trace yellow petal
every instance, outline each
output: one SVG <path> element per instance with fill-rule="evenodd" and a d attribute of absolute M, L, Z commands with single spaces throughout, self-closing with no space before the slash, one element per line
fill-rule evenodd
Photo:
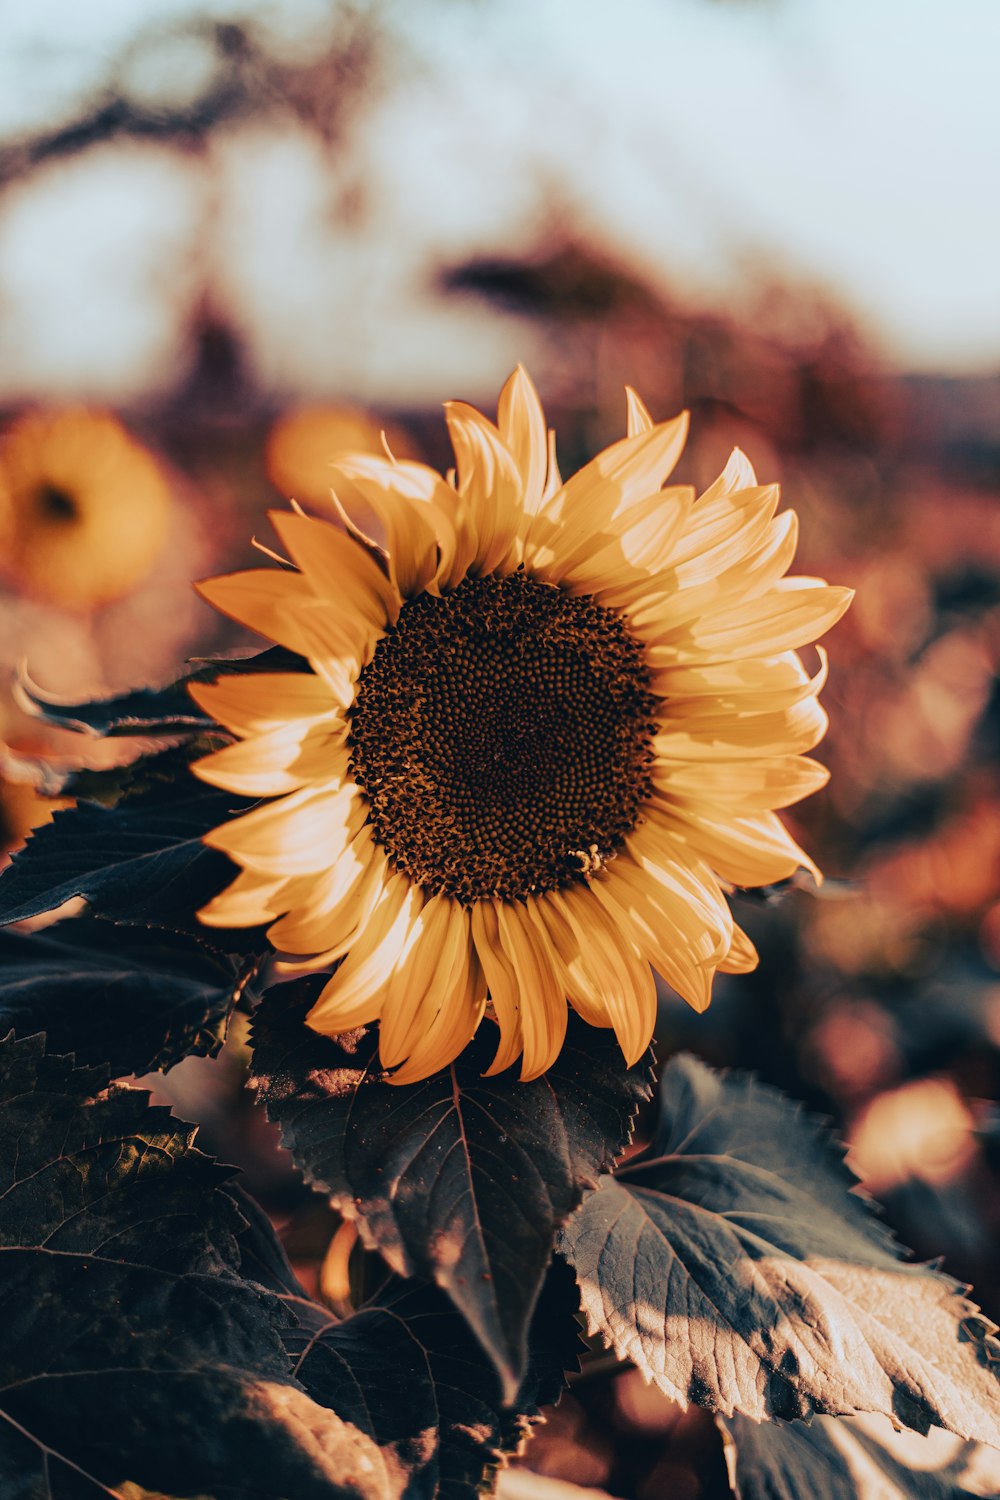
<path fill-rule="evenodd" d="M 493 903 L 484 900 L 471 907 L 471 936 L 482 968 L 500 1035 L 497 1052 L 485 1076 L 495 1075 L 510 1067 L 523 1050 L 520 1019 L 521 989 L 517 975 L 501 944 L 497 911 Z"/>
<path fill-rule="evenodd" d="M 334 501 L 351 530 L 370 547 L 378 547 L 384 552 L 390 582 L 401 598 L 413 597 L 423 591 L 438 573 L 441 542 L 454 543 L 454 527 L 436 525 L 438 514 L 421 492 L 426 486 L 415 487 L 407 470 L 423 466 L 392 463 L 369 454 L 352 454 L 339 457 L 331 467 Z M 437 488 L 442 481 L 434 475 Z"/>
<path fill-rule="evenodd" d="M 760 543 L 774 519 L 780 499 L 780 490 L 776 484 L 742 491 L 711 507 L 699 502 L 694 505 L 689 524 L 669 559 L 672 585 L 689 588 L 724 573 L 748 557 Z"/>
<path fill-rule="evenodd" d="M 687 436 L 688 416 L 686 412 L 670 422 L 659 424 L 648 431 L 623 439 L 607 449 L 569 479 L 544 507 L 542 515 L 554 523 L 546 531 L 534 525 L 531 532 L 531 563 L 547 573 L 550 567 L 557 567 L 563 558 L 571 557 L 579 545 L 595 534 L 605 531 L 613 518 L 622 515 L 633 505 L 660 490 L 678 460 Z"/>
<path fill-rule="evenodd" d="M 297 904 L 268 929 L 268 937 L 277 951 L 297 955 L 323 954 L 327 961 L 346 952 L 383 896 L 389 876 L 388 862 L 382 849 L 374 844 L 369 825 L 364 825 L 331 868 L 311 880 L 308 890 Z"/>
<path fill-rule="evenodd" d="M 235 745 L 228 746 L 192 764 L 193 773 L 208 784 L 245 796 L 270 796 L 293 791 L 316 781 L 328 779 L 338 764 L 338 755 L 348 732 L 343 721 L 310 726 L 292 721 L 287 727 L 276 728 Z M 340 761 L 346 774 L 346 762 L 341 755 Z"/>
<path fill-rule="evenodd" d="M 424 1001 L 437 976 L 441 992 L 447 989 L 459 959 L 462 933 L 461 910 L 449 898 L 438 895 L 427 899 L 414 921 L 386 984 L 380 1019 L 379 1052 L 385 1067 L 395 1066 L 408 1055 L 411 1036 L 414 1040 L 428 1018 L 424 1012 Z M 459 921 L 452 922 L 453 909 L 459 913 Z"/>
<path fill-rule="evenodd" d="M 468 913 L 450 898 L 438 896 L 430 898 L 415 924 L 413 941 L 390 976 L 382 1007 L 379 1040 L 380 1057 L 388 1068 L 405 1062 L 395 1080 L 404 1083 L 414 1076 L 425 1076 L 448 1065 L 470 1040 L 482 1015 L 481 1006 L 472 1004 L 470 981 L 471 939 Z"/>
<path fill-rule="evenodd" d="M 336 606 L 338 612 L 357 615 L 370 626 L 381 629 L 396 619 L 400 602 L 398 594 L 365 549 L 330 523 L 295 513 L 274 510 L 269 513 L 269 518 L 282 543 L 317 597 Z"/>
<path fill-rule="evenodd" d="M 524 520 L 521 478 L 515 460 L 492 423 L 472 407 L 463 402 L 450 402 L 445 405 L 446 419 L 456 458 L 458 492 L 464 501 L 476 535 L 476 550 L 472 565 L 475 571 L 485 574 L 520 562 L 518 543 Z"/>
<path fill-rule="evenodd" d="M 702 697 L 717 698 L 735 704 L 743 694 L 762 695 L 808 689 L 811 680 L 794 650 L 777 655 L 761 658 L 750 658 L 684 665 L 668 665 L 655 672 L 653 679 L 654 690 L 665 699 L 676 700 Z M 824 676 L 814 678 L 818 691 L 825 679 L 826 653 L 818 645 L 815 649 L 820 658 Z"/>
<path fill-rule="evenodd" d="M 828 655 L 822 647 L 814 647 L 820 664 L 816 672 L 810 679 L 795 652 L 755 663 L 751 661 L 741 665 L 783 666 L 786 661 L 791 664 L 789 670 L 775 671 L 771 676 L 771 683 L 788 682 L 788 686 L 750 686 L 754 679 L 761 683 L 767 683 L 767 675 L 748 674 L 746 684 L 738 688 L 719 688 L 710 700 L 703 691 L 688 697 L 665 692 L 666 703 L 661 716 L 662 725 L 682 728 L 690 722 L 694 731 L 714 716 L 724 713 L 740 716 L 778 713 L 790 710 L 810 699 L 816 699 L 828 677 Z M 705 677 L 730 665 L 702 669 Z"/>
<path fill-rule="evenodd" d="M 714 964 L 730 947 L 733 925 L 731 912 L 710 864 L 689 847 L 675 820 L 666 818 L 651 804 L 647 804 L 645 822 L 625 839 L 629 859 L 616 861 L 613 867 L 628 875 L 633 866 L 642 877 L 646 887 L 684 934 L 698 960 Z"/>
<path fill-rule="evenodd" d="M 600 890 L 600 900 L 621 930 L 629 932 L 642 955 L 673 989 L 697 1011 L 705 1010 L 710 1002 L 712 976 L 718 959 L 700 956 L 692 939 L 692 925 L 684 902 L 665 887 L 654 882 L 627 856 L 620 856 L 594 884 Z"/>
<path fill-rule="evenodd" d="M 818 580 L 782 579 L 765 597 L 742 604 L 731 604 L 724 611 L 691 622 L 686 635 L 668 645 L 648 647 L 647 656 L 654 669 L 694 661 L 749 656 L 764 656 L 802 646 L 822 635 L 844 614 L 853 597 L 853 590 L 823 585 Z"/>
<path fill-rule="evenodd" d="M 301 655 L 307 655 L 307 647 L 298 621 L 313 597 L 306 581 L 297 573 L 255 568 L 197 582 L 194 587 L 211 605 L 239 623 Z"/>
<path fill-rule="evenodd" d="M 633 945 L 630 932 L 614 920 L 609 907 L 600 900 L 600 887 L 597 883 L 591 888 L 571 887 L 551 894 L 559 899 L 579 944 L 580 964 L 590 971 L 602 1000 L 606 1021 L 613 1027 L 627 1064 L 631 1066 L 642 1056 L 652 1036 L 656 1017 L 656 991 L 649 964 L 641 959 Z"/>
<path fill-rule="evenodd" d="M 218 827 L 203 837 L 205 843 L 226 853 L 245 867 L 267 874 L 289 876 L 316 874 L 326 870 L 346 849 L 367 817 L 367 805 L 353 782 L 345 779 L 307 788 L 259 807 Z"/>
<path fill-rule="evenodd" d="M 611 519 L 606 530 L 590 537 L 569 557 L 562 557 L 545 572 L 548 578 L 576 591 L 593 593 L 613 607 L 620 597 L 628 598 L 640 589 L 649 590 L 649 577 L 661 569 L 673 546 L 676 535 L 683 530 L 694 496 L 692 487 L 674 487 L 665 491 L 658 491 L 631 506 L 624 516 Z"/>
<path fill-rule="evenodd" d="M 631 437 L 651 431 L 655 424 L 646 406 L 635 390 L 627 385 L 626 390 L 627 414 L 627 435 Z"/>
<path fill-rule="evenodd" d="M 742 524 L 732 529 L 721 544 L 698 553 L 690 562 L 675 567 L 676 552 L 690 540 L 690 529 L 673 546 L 664 571 L 655 579 L 655 587 L 624 601 L 631 626 L 652 644 L 671 637 L 701 616 L 759 596 L 784 575 L 794 558 L 798 524 L 794 511 L 772 520 L 773 506 L 765 504 L 739 518 Z"/>
<path fill-rule="evenodd" d="M 760 760 L 657 764 L 650 771 L 655 791 L 670 803 L 677 802 L 691 806 L 708 806 L 735 813 L 769 811 L 790 806 L 822 788 L 830 778 L 828 769 L 814 760 L 799 756 L 778 756 Z"/>
<path fill-rule="evenodd" d="M 797 844 L 774 813 L 767 812 L 747 817 L 710 816 L 694 808 L 671 808 L 670 817 L 689 844 L 708 862 L 721 878 L 735 886 L 750 888 L 766 885 L 788 878 L 800 867 L 809 870 L 818 882 L 822 882 L 822 875 L 812 860 Z"/>
<path fill-rule="evenodd" d="M 564 991 L 544 930 L 523 904 L 503 902 L 497 905 L 499 931 L 502 946 L 522 990 L 521 1024 L 524 1047 L 521 1077 L 525 1082 L 539 1076 L 551 1066 L 561 1050 L 568 1022 L 568 1013 Z"/>
<path fill-rule="evenodd" d="M 719 965 L 719 971 L 726 973 L 745 973 L 753 971 L 759 965 L 759 955 L 754 945 L 744 931 L 738 926 L 733 927 L 733 942 L 728 955 Z"/>
<path fill-rule="evenodd" d="M 387 882 L 384 895 L 355 944 L 323 990 L 305 1020 L 313 1030 L 326 1035 L 334 1035 L 371 1022 L 379 1016 L 389 978 L 403 951 L 411 942 L 415 922 L 424 904 L 423 892 L 398 873 Z"/>
<path fill-rule="evenodd" d="M 485 983 L 476 955 L 466 944 L 464 969 L 442 998 L 435 1014 L 405 1062 L 388 1078 L 390 1083 L 404 1085 L 419 1081 L 449 1065 L 469 1043 L 478 1028 L 484 1014 L 486 999 Z"/>
<path fill-rule="evenodd" d="M 601 1028 L 609 1027 L 610 1021 L 605 1004 L 593 977 L 581 959 L 579 941 L 558 898 L 558 892 L 548 892 L 541 896 L 529 898 L 528 905 L 545 932 L 552 957 L 560 983 L 569 1002 L 588 1024 Z"/>
<path fill-rule="evenodd" d="M 704 506 L 756 485 L 757 481 L 753 467 L 745 454 L 738 448 L 734 448 L 722 473 L 700 498 L 699 505 Z"/>
<path fill-rule="evenodd" d="M 538 511 L 544 495 L 548 463 L 547 438 L 544 415 L 536 389 L 523 367 L 519 365 L 501 390 L 498 408 L 498 426 L 500 437 L 513 458 L 521 480 L 522 507 L 525 514 L 532 515 Z"/>
<path fill-rule="evenodd" d="M 241 737 L 268 732 L 283 726 L 303 723 L 331 714 L 340 706 L 327 683 L 312 673 L 227 673 L 210 683 L 191 682 L 187 689 L 197 705 L 233 733 Z"/>
<path fill-rule="evenodd" d="M 260 925 L 270 920 L 287 907 L 289 889 L 294 883 L 282 877 L 265 876 L 253 871 L 241 871 L 227 888 L 198 911 L 199 920 L 209 926 L 241 928 Z"/>
<path fill-rule="evenodd" d="M 765 756 L 795 755 L 814 748 L 823 737 L 828 726 L 828 717 L 815 698 L 809 697 L 781 711 L 686 715 L 675 720 L 665 717 L 653 739 L 653 749 L 657 759 L 657 771 L 668 769 L 671 761 L 705 761 L 755 759 Z"/>

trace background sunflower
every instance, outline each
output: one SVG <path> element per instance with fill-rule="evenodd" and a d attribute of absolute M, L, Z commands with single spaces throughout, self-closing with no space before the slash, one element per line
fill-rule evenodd
<path fill-rule="evenodd" d="M 15 586 L 69 608 L 92 609 L 129 593 L 149 571 L 165 544 L 171 512 L 171 491 L 161 462 L 132 438 L 112 413 L 79 408 L 24 413 L 0 433 L 0 564 Z"/>

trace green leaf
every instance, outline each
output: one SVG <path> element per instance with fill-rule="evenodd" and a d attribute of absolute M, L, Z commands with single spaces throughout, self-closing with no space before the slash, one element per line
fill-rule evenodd
<path fill-rule="evenodd" d="M 247 1227 L 221 1168 L 191 1146 L 193 1130 L 148 1103 L 144 1091 L 103 1087 L 103 1070 L 76 1070 L 69 1059 L 43 1055 L 41 1037 L 0 1043 L 0 1471 L 3 1495 L 34 1500 L 90 1500 L 126 1480 L 181 1496 L 207 1492 L 218 1500 L 333 1500 L 344 1495 L 380 1500 L 389 1494 L 373 1441 L 310 1398 L 292 1378 L 283 1341 L 293 1321 L 286 1302 L 241 1276 L 239 1239 Z"/>
<path fill-rule="evenodd" d="M 1000 1384 L 994 1371 L 1000 1346 L 958 1284 L 930 1267 L 900 1263 L 900 1250 L 872 1213 L 827 1131 L 783 1096 L 746 1075 L 719 1076 L 691 1057 L 679 1057 L 663 1073 L 663 1120 L 651 1148 L 588 1196 L 563 1233 L 562 1249 L 577 1271 L 589 1325 L 674 1399 L 756 1419 L 875 1411 L 922 1432 L 936 1424 L 965 1437 L 1000 1444 Z"/>
<path fill-rule="evenodd" d="M 113 1077 L 168 1068 L 188 1054 L 214 1055 L 224 1041 L 229 1015 L 254 966 L 208 950 L 193 938 L 138 929 L 123 931 L 98 920 L 80 916 L 34 933 L 0 931 L 0 1037 L 12 1029 L 20 1036 L 46 1032 L 50 1051 L 74 1054 L 81 1064 L 107 1063 Z"/>
<path fill-rule="evenodd" d="M 429 1282 L 393 1278 L 359 1312 L 337 1324 L 323 1308 L 296 1306 L 300 1325 L 285 1336 L 295 1374 L 311 1395 L 375 1440 L 391 1473 L 404 1480 L 409 1500 L 474 1500 L 487 1473 L 518 1447 L 532 1423 L 539 1419 L 541 1406 L 555 1402 L 565 1386 L 564 1369 L 577 1368 L 580 1338 L 574 1315 L 577 1297 L 571 1274 L 560 1261 L 542 1290 L 529 1333 L 530 1357 L 527 1372 L 511 1406 L 506 1406 L 496 1369 L 448 1298 Z"/>
<path fill-rule="evenodd" d="M 964 1442 L 937 1429 L 926 1435 L 894 1431 L 889 1421 L 882 1418 L 819 1418 L 811 1422 L 758 1424 L 740 1416 L 719 1420 L 724 1433 L 731 1484 L 738 1500 L 892 1500 L 972 1500 L 978 1496 L 1000 1494 L 1000 1454 L 995 1449 Z"/>
<path fill-rule="evenodd" d="M 514 1069 L 492 1078 L 481 1077 L 496 1051 L 497 1029 L 487 1022 L 454 1065 L 419 1084 L 393 1086 L 377 1065 L 375 1029 L 332 1040 L 317 1035 L 302 1024 L 321 978 L 272 988 L 254 1019 L 254 1081 L 305 1177 L 329 1193 L 399 1274 L 436 1280 L 459 1308 L 501 1372 L 506 1399 L 513 1399 L 525 1372 L 528 1326 L 552 1253 L 555 1234 L 585 1192 L 627 1144 L 636 1107 L 649 1094 L 648 1059 L 628 1070 L 612 1034 L 589 1027 L 572 1015 L 567 1042 L 555 1066 L 541 1079 L 521 1084 Z"/>
<path fill-rule="evenodd" d="M 36 830 L 0 876 L 0 926 L 52 911 L 73 897 L 84 897 L 95 915 L 124 923 L 197 933 L 205 945 L 229 952 L 264 952 L 268 946 L 259 929 L 233 932 L 201 927 L 194 913 L 235 877 L 235 868 L 225 856 L 201 843 L 203 834 L 253 805 L 248 801 L 197 782 L 189 770 L 187 747 L 149 757 L 131 767 L 127 789 L 113 808 L 87 802 L 55 814 L 52 822 Z"/>
<path fill-rule="evenodd" d="M 67 702 L 42 690 L 22 672 L 14 689 L 19 703 L 26 712 L 48 724 L 100 738 L 131 736 L 180 736 L 197 733 L 215 727 L 213 719 L 199 710 L 187 690 L 189 682 L 212 682 L 220 676 L 235 673 L 293 671 L 305 666 L 302 657 L 277 646 L 249 657 L 196 661 L 172 683 L 159 688 L 141 688 L 97 700 Z"/>

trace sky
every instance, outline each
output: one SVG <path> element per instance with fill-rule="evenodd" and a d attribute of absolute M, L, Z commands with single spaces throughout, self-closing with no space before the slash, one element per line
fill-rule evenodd
<path fill-rule="evenodd" d="M 443 295 L 437 272 L 471 255 L 530 254 L 557 228 L 590 238 L 666 294 L 700 310 L 740 309 L 769 280 L 827 293 L 856 318 L 889 368 L 956 373 L 1000 369 L 1000 195 L 998 191 L 1000 6 L 993 0 L 623 0 L 366 0 L 395 42 L 372 96 L 335 152 L 292 121 L 256 120 L 221 129 L 196 161 L 149 143 L 96 148 L 0 191 L 0 395 L 85 393 L 110 399 L 168 383 L 183 370 L 185 316 L 206 295 L 243 328 L 259 380 L 280 391 L 353 389 L 368 400 L 418 401 L 425 392 L 428 346 L 436 349 L 438 379 L 474 397 L 531 350 L 529 329 Z M 344 8 L 310 0 L 55 0 L 0 0 L 0 138 L 13 138 L 84 114 L 116 71 L 137 98 L 198 98 L 218 64 L 190 26 L 203 19 L 251 19 L 284 58 L 309 57 L 331 33 Z"/>

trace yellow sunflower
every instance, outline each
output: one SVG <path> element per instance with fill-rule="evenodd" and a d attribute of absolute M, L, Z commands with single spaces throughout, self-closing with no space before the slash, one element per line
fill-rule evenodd
<path fill-rule="evenodd" d="M 415 454 L 406 434 L 395 427 L 388 427 L 362 409 L 338 405 L 305 405 L 287 412 L 276 421 L 268 436 L 265 453 L 265 461 L 268 475 L 277 490 L 306 504 L 324 504 L 328 499 L 331 481 L 330 466 L 332 457 L 339 449 L 383 453 L 385 443 L 396 458 L 413 458 Z"/>
<path fill-rule="evenodd" d="M 20 588 L 70 608 L 94 608 L 130 592 L 150 570 L 165 541 L 171 508 L 170 486 L 157 459 L 130 436 L 111 413 L 80 407 L 24 413 L 0 437 L 0 562 Z"/>
<path fill-rule="evenodd" d="M 637 395 L 628 391 L 628 435 L 563 483 L 535 389 L 520 368 L 502 389 L 497 425 L 463 402 L 445 406 L 457 467 L 447 480 L 422 464 L 353 453 L 334 462 L 331 520 L 278 512 L 271 517 L 293 568 L 249 571 L 205 582 L 201 592 L 220 610 L 308 660 L 310 672 L 231 676 L 191 689 L 197 701 L 239 740 L 195 765 L 202 779 L 233 792 L 271 799 L 207 835 L 242 871 L 200 914 L 209 925 L 270 924 L 275 949 L 333 970 L 307 1021 L 330 1036 L 379 1019 L 381 1061 L 402 1084 L 445 1067 L 468 1043 L 488 1008 L 501 1032 L 492 1073 L 522 1058 L 521 1077 L 534 1079 L 552 1064 L 565 1038 L 568 1002 L 592 1025 L 613 1028 L 629 1063 L 640 1057 L 654 1031 L 654 969 L 697 1010 L 707 1006 L 714 972 L 752 969 L 757 955 L 730 913 L 726 890 L 774 882 L 811 863 L 774 814 L 825 783 L 826 769 L 802 755 L 821 739 L 828 721 L 817 700 L 826 662 L 811 679 L 794 650 L 829 629 L 852 596 L 815 578 L 785 578 L 797 544 L 795 514 L 776 515 L 778 488 L 760 485 L 739 451 L 703 496 L 686 486 L 662 488 L 685 443 L 687 416 L 655 425 Z"/>

